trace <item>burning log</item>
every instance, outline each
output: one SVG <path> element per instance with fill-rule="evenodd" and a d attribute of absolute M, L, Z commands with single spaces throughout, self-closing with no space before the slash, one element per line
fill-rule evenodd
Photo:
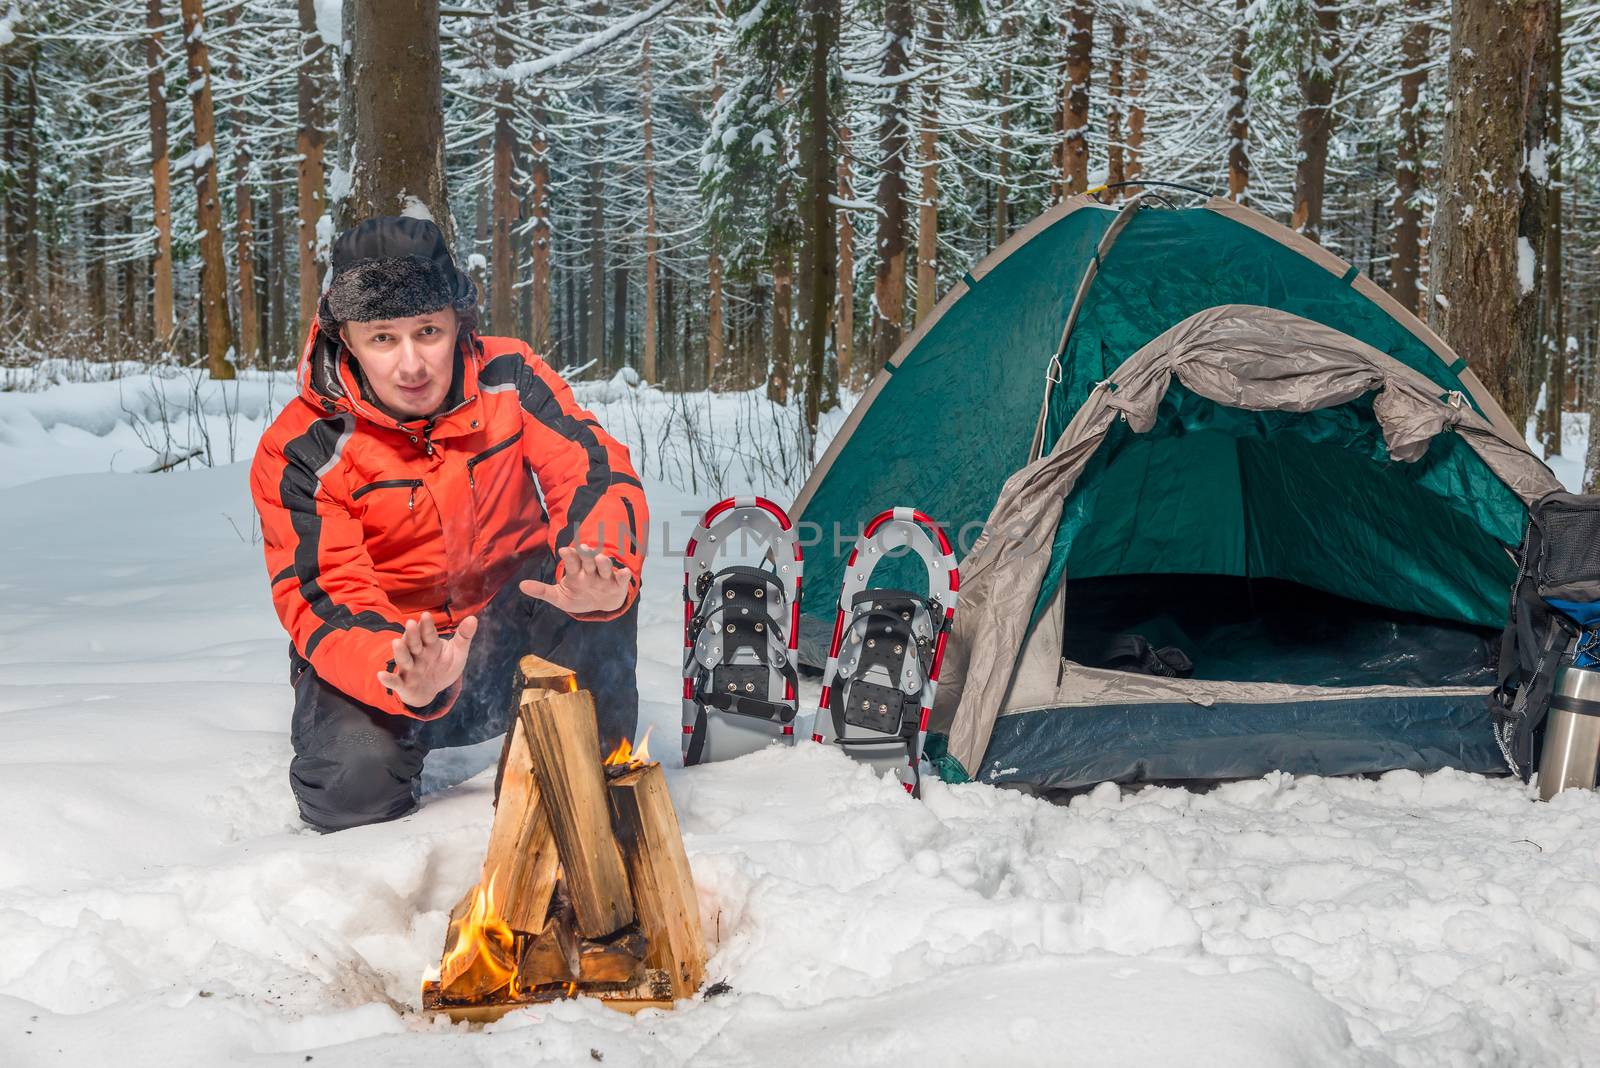
<path fill-rule="evenodd" d="M 546 800 L 552 827 L 580 932 L 591 939 L 610 935 L 635 919 L 626 872 L 609 817 L 604 774 L 596 747 L 597 730 L 592 695 L 582 690 L 573 692 L 524 691 L 519 715 L 528 739 L 534 778 Z"/>
<path fill-rule="evenodd" d="M 607 784 L 619 839 L 625 854 L 640 926 L 649 946 L 647 965 L 666 973 L 674 997 L 691 996 L 704 980 L 705 953 L 693 883 L 676 814 L 659 763 L 630 769 Z"/>
<path fill-rule="evenodd" d="M 480 999 L 510 984 L 517 969 L 514 932 L 495 914 L 493 903 L 493 882 L 486 886 L 475 887 L 453 910 L 440 970 L 439 989 L 451 997 L 466 1000 Z"/>
<path fill-rule="evenodd" d="M 549 983 L 567 983 L 577 980 L 581 972 L 582 939 L 578 936 L 570 902 L 563 893 L 552 903 L 550 917 L 542 931 L 528 940 L 517 968 L 523 987 L 534 987 Z"/>
<path fill-rule="evenodd" d="M 487 1022 L 517 1007 L 589 993 L 622 1012 L 672 1005 L 673 999 L 694 994 L 704 977 L 704 951 L 693 885 L 676 817 L 659 767 L 624 739 L 603 768 L 597 752 L 594 704 L 569 670 L 534 657 L 524 657 L 519 666 L 525 685 L 516 720 L 508 733 L 496 783 L 495 815 L 479 884 L 452 911 L 438 980 L 423 983 L 423 1008 L 447 1013 L 455 1019 Z"/>
<path fill-rule="evenodd" d="M 495 814 L 483 867 L 481 885 L 488 885 L 498 880 L 504 888 L 500 913 L 508 926 L 520 931 L 538 930 L 544 922 L 559 872 L 559 856 L 550 821 L 534 778 L 524 725 L 519 718 L 512 726 L 502 758 L 499 789 L 495 804 Z"/>

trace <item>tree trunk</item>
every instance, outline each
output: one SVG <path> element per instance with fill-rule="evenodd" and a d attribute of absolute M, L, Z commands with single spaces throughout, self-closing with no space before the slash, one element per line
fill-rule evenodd
<path fill-rule="evenodd" d="M 1111 53 L 1108 68 L 1107 139 L 1107 184 L 1111 187 L 1107 199 L 1114 200 L 1121 196 L 1120 183 L 1125 180 L 1125 171 L 1122 124 L 1124 85 L 1124 58 L 1126 43 L 1126 23 L 1119 14 L 1113 17 L 1111 28 Z"/>
<path fill-rule="evenodd" d="M 84 249 L 85 269 L 78 277 L 83 279 L 87 290 L 87 315 L 90 335 L 102 349 L 106 340 L 107 294 L 108 279 L 104 254 L 96 250 Z M 87 230 L 99 240 L 104 238 L 106 229 L 105 200 L 94 194 L 88 208 Z M 88 183 L 92 190 L 100 186 L 103 173 L 103 163 L 97 154 L 89 159 Z M 104 103 L 98 93 L 90 92 L 86 101 L 90 115 L 102 113 Z"/>
<path fill-rule="evenodd" d="M 299 315 L 295 340 L 305 337 L 315 317 L 327 255 L 319 240 L 318 225 L 327 211 L 325 178 L 326 114 L 330 58 L 326 53 L 316 54 L 327 46 L 320 36 L 316 22 L 316 0 L 297 0 L 301 59 L 297 75 L 297 228 L 296 232 Z"/>
<path fill-rule="evenodd" d="M 853 370 L 854 316 L 853 253 L 854 230 L 848 209 L 839 208 L 837 212 L 837 315 L 835 331 L 835 343 L 837 358 L 837 379 L 842 388 L 849 389 Z M 850 132 L 842 120 L 839 126 L 839 152 L 837 164 L 837 193 L 840 203 L 852 203 L 854 196 L 850 167 Z"/>
<path fill-rule="evenodd" d="M 194 172 L 201 262 L 201 305 L 205 320 L 205 351 L 211 378 L 223 380 L 235 378 L 232 329 L 228 306 L 220 195 L 218 186 L 211 71 L 201 0 L 182 0 L 182 16 L 188 65 L 188 86 L 194 113 Z"/>
<path fill-rule="evenodd" d="M 676 303 L 674 278 L 671 272 L 665 272 L 661 282 L 662 295 L 658 313 L 658 335 L 660 339 L 660 368 L 663 382 L 671 383 L 673 389 L 686 389 L 683 373 L 675 346 Z"/>
<path fill-rule="evenodd" d="M 253 189 L 250 181 L 251 155 L 248 141 L 240 117 L 240 104 L 230 109 L 230 134 L 236 144 L 234 165 L 235 195 L 235 231 L 239 328 L 238 346 L 239 366 L 253 369 L 259 363 L 260 323 L 257 295 Z M 230 51 L 229 75 L 235 86 L 242 83 L 238 48 Z M 229 27 L 236 27 L 239 8 L 232 8 L 227 15 Z"/>
<path fill-rule="evenodd" d="M 725 360 L 723 270 L 717 234 L 713 230 L 708 239 L 707 269 L 708 281 L 708 303 L 706 329 L 707 349 L 705 389 L 715 389 L 719 386 Z M 724 60 L 720 50 L 714 53 L 711 72 L 711 112 L 715 112 L 718 103 L 723 95 L 722 74 Z M 688 341 L 686 332 L 685 353 L 687 359 Z"/>
<path fill-rule="evenodd" d="M 30 335 L 37 337 L 41 320 L 38 301 L 34 297 L 38 280 L 40 247 L 38 231 L 40 216 L 38 185 L 40 169 L 38 125 L 38 52 L 35 46 L 27 51 L 27 82 L 24 126 L 27 131 L 27 149 L 25 170 L 20 183 L 23 199 L 21 218 L 26 229 L 23 244 L 22 269 L 29 297 L 27 304 L 27 321 Z"/>
<path fill-rule="evenodd" d="M 1422 92 L 1425 87 L 1432 31 L 1429 19 L 1431 0 L 1408 0 L 1406 10 L 1409 21 L 1402 40 L 1403 72 L 1400 83 L 1399 135 L 1396 148 L 1396 198 L 1392 209 L 1394 220 L 1390 288 L 1395 299 L 1409 311 L 1424 314 L 1419 304 L 1422 224 L 1421 173 L 1427 126 L 1422 113 Z"/>
<path fill-rule="evenodd" d="M 915 309 L 915 323 L 921 323 L 933 310 L 937 296 L 938 207 L 939 186 L 938 127 L 940 117 L 939 64 L 945 30 L 943 3 L 937 0 L 927 6 L 926 25 L 926 46 L 919 57 L 924 66 L 936 68 L 924 75 L 923 104 L 919 135 L 920 181 L 918 216 Z"/>
<path fill-rule="evenodd" d="M 1428 306 L 1432 325 L 1468 362 L 1504 407 L 1514 426 L 1525 426 L 1528 405 L 1523 376 L 1527 358 L 1526 336 L 1537 331 L 1537 278 L 1528 278 L 1538 265 L 1519 228 L 1530 82 L 1543 76 L 1545 0 L 1456 0 L 1451 21 L 1450 60 L 1450 108 L 1445 118 L 1438 203 L 1432 231 Z M 1519 279 L 1519 260 L 1533 262 Z"/>
<path fill-rule="evenodd" d="M 912 29 L 912 10 L 909 0 L 884 0 L 885 40 L 880 74 L 885 79 L 897 79 L 893 85 L 883 90 L 879 136 L 880 173 L 876 196 L 879 215 L 876 249 L 877 259 L 871 329 L 871 345 L 874 370 L 883 366 L 898 348 L 902 340 L 906 291 L 907 211 L 905 201 L 907 189 L 906 169 L 909 86 L 899 77 L 907 71 L 907 45 Z"/>
<path fill-rule="evenodd" d="M 139 336 L 138 325 L 138 260 L 131 255 L 122 260 L 119 283 L 120 305 L 120 335 L 118 349 L 120 356 L 133 357 Z M 131 207 L 125 207 L 122 212 L 122 232 L 125 242 L 131 246 L 135 239 L 134 222 Z"/>
<path fill-rule="evenodd" d="M 808 431 L 807 458 L 814 458 L 812 445 L 823 405 L 823 385 L 833 324 L 832 306 L 837 287 L 836 273 L 838 253 L 835 244 L 835 210 L 830 198 L 838 177 L 832 135 L 835 103 L 829 87 L 834 83 L 840 17 L 840 0 L 808 0 L 806 13 L 811 25 L 806 114 L 800 137 L 799 156 L 804 171 L 802 233 L 803 265 L 802 327 L 806 357 L 804 414 Z"/>
<path fill-rule="evenodd" d="M 628 364 L 626 320 L 628 287 L 628 267 L 623 264 L 619 264 L 612 269 L 612 321 L 611 328 L 609 370 L 616 370 Z"/>
<path fill-rule="evenodd" d="M 240 176 L 236 182 L 236 248 L 238 289 L 240 366 L 253 368 L 259 364 L 260 312 L 258 304 L 253 192 L 248 179 L 248 153 L 241 150 Z"/>
<path fill-rule="evenodd" d="M 475 148 L 475 157 L 488 156 L 491 160 L 491 178 L 481 189 L 475 200 L 475 218 L 471 241 L 466 250 L 466 270 L 476 285 L 484 311 L 489 313 L 492 300 L 489 277 L 489 271 L 493 255 L 490 218 L 490 203 L 494 195 L 493 166 L 494 132 L 492 127 L 479 138 Z M 489 256 L 482 256 L 485 249 L 489 250 Z"/>
<path fill-rule="evenodd" d="M 496 333 L 506 335 L 514 333 L 514 284 L 516 270 L 512 230 L 517 216 L 518 202 L 512 191 L 512 177 L 514 164 L 513 83 L 503 77 L 496 88 L 494 113 L 492 195 L 493 231 L 491 253 L 491 292 L 489 324 Z M 513 61 L 511 43 L 504 34 L 495 34 L 494 61 L 497 69 L 504 71 Z M 496 28 L 513 18 L 514 0 L 496 0 Z"/>
<path fill-rule="evenodd" d="M 285 282 L 287 271 L 283 193 L 281 183 L 275 181 L 270 184 L 268 209 L 270 230 L 270 247 L 268 257 L 268 279 L 269 307 L 267 322 L 266 366 L 271 370 L 281 365 L 280 357 L 292 355 L 292 345 L 288 342 L 287 289 Z"/>
<path fill-rule="evenodd" d="M 1562 201 L 1563 148 L 1561 131 L 1563 100 L 1560 0 L 1550 0 L 1550 14 L 1547 29 L 1550 53 L 1549 101 L 1545 139 L 1549 182 L 1547 196 L 1545 244 L 1543 249 L 1545 284 L 1546 350 L 1549 363 L 1541 440 L 1546 458 L 1562 453 L 1562 413 L 1566 389 L 1567 353 L 1564 281 L 1562 263 L 1563 230 Z"/>
<path fill-rule="evenodd" d="M 1235 22 L 1232 34 L 1230 101 L 1228 113 L 1228 187 L 1230 200 L 1243 202 L 1248 184 L 1249 170 L 1248 147 L 1249 130 L 1248 113 L 1248 80 L 1251 69 L 1251 59 L 1248 51 L 1249 31 L 1247 11 L 1250 0 L 1235 0 Z"/>
<path fill-rule="evenodd" d="M 1144 91 L 1147 85 L 1149 49 L 1147 36 L 1141 32 L 1131 55 L 1132 65 L 1127 87 L 1129 96 L 1126 174 L 1126 180 L 1131 184 L 1125 188 L 1125 194 L 1130 196 L 1139 192 L 1138 182 L 1143 172 L 1143 150 L 1146 115 L 1144 104 Z"/>
<path fill-rule="evenodd" d="M 1552 146 L 1549 141 L 1554 74 L 1552 67 L 1559 39 L 1560 0 L 1536 0 L 1524 14 L 1523 23 L 1532 46 L 1522 83 L 1524 107 L 1520 179 L 1521 201 L 1518 219 L 1518 285 L 1530 312 L 1521 320 L 1519 364 L 1523 379 L 1523 394 L 1531 404 L 1545 378 L 1548 359 L 1543 311 L 1545 249 L 1550 187 L 1548 163 Z"/>
<path fill-rule="evenodd" d="M 531 144 L 531 190 L 530 194 L 531 238 L 531 319 L 529 343 L 539 353 L 547 352 L 552 344 L 551 303 L 553 284 L 551 265 L 550 183 L 549 146 L 545 130 L 546 117 L 542 92 L 535 95 L 532 103 L 533 129 Z"/>
<path fill-rule="evenodd" d="M 1062 160 L 1063 189 L 1066 195 L 1082 193 L 1087 189 L 1088 163 L 1089 155 L 1087 138 L 1089 121 L 1094 9 L 1089 0 L 1073 0 L 1070 12 L 1070 25 L 1067 42 L 1067 77 L 1063 99 Z"/>
<path fill-rule="evenodd" d="M 157 231 L 156 250 L 153 266 L 153 342 L 162 351 L 170 350 L 175 330 L 170 170 L 165 89 L 165 51 L 160 30 L 164 23 L 161 0 L 148 0 L 146 50 L 153 193 L 153 223 Z"/>
<path fill-rule="evenodd" d="M 602 368 L 606 368 L 605 331 L 605 261 L 606 257 L 604 199 L 603 187 L 604 165 L 598 151 L 589 168 L 589 267 L 588 306 L 586 316 L 588 329 L 586 359 L 594 361 Z"/>
<path fill-rule="evenodd" d="M 1333 67 L 1340 57 L 1341 45 L 1339 37 L 1337 0 L 1313 0 L 1316 31 L 1312 49 L 1317 61 L 1302 66 L 1297 75 L 1302 101 L 1296 120 L 1298 155 L 1296 166 L 1292 223 L 1295 229 L 1314 241 L 1320 241 L 1328 147 L 1334 120 L 1331 104 L 1338 76 Z"/>
<path fill-rule="evenodd" d="M 6 261 L 5 290 L 6 310 L 10 312 L 25 306 L 26 296 L 16 274 L 21 259 L 20 240 L 22 229 L 17 215 L 19 200 L 13 181 L 2 185 L 5 216 L 5 241 Z M 20 126 L 17 116 L 19 111 L 19 69 L 15 64 L 0 64 L 0 105 L 3 109 L 4 133 L 3 137 L 4 165 L 8 173 L 15 175 L 21 172 L 17 132 Z"/>
<path fill-rule="evenodd" d="M 349 50 L 350 77 L 342 85 L 341 114 L 349 117 L 351 138 L 339 147 L 350 173 L 350 193 L 339 207 L 339 227 L 343 230 L 371 217 L 406 214 L 431 218 L 439 227 L 448 246 L 455 247 L 455 226 L 449 210 L 445 172 L 438 0 L 347 0 L 343 38 Z"/>
<path fill-rule="evenodd" d="M 1011 151 L 1011 130 L 1012 66 L 1008 63 L 1002 66 L 999 79 L 999 131 L 997 149 L 997 177 L 995 191 L 993 248 L 1003 244 L 1009 235 L 1009 190 Z M 1002 39 L 1012 40 L 1016 32 L 1014 20 L 1009 16 L 1002 21 Z"/>
<path fill-rule="evenodd" d="M 659 381 L 657 327 L 658 304 L 657 283 L 657 263 L 658 247 L 655 192 L 652 98 L 651 37 L 647 34 L 641 44 L 641 56 L 643 79 L 642 98 L 644 190 L 645 202 L 645 259 L 642 360 L 642 377 L 647 382 Z"/>
<path fill-rule="evenodd" d="M 787 404 L 793 371 L 793 355 L 791 333 L 794 276 L 792 248 L 783 242 L 775 252 L 773 260 L 772 347 L 766 390 L 767 398 L 777 404 Z"/>

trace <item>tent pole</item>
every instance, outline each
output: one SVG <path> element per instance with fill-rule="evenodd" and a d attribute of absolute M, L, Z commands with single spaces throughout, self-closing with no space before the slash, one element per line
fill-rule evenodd
<path fill-rule="evenodd" d="M 1041 407 L 1029 453 L 1029 463 L 1040 458 L 1044 449 L 1043 435 L 1054 386 L 1060 379 L 1066 348 L 1087 293 L 1097 275 L 1101 259 L 1110 249 L 1149 193 L 1141 192 L 1129 200 L 1102 236 L 1094 256 L 1086 267 L 1075 294 L 1058 346 L 1047 367 Z"/>

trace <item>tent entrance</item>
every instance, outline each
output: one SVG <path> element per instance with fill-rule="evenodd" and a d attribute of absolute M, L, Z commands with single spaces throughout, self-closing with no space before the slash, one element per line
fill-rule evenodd
<path fill-rule="evenodd" d="M 1325 687 L 1369 686 L 1446 687 L 1492 685 L 1491 653 L 1497 632 L 1468 624 L 1399 611 L 1340 597 L 1292 581 L 1203 574 L 1139 574 L 1068 580 L 1062 654 L 1073 663 L 1139 671 L 1128 659 L 1129 636 L 1140 636 L 1153 648 L 1172 647 L 1182 651 L 1193 665 L 1192 677 L 1200 680 L 1280 683 Z"/>
<path fill-rule="evenodd" d="M 1085 666 L 1111 666 L 1107 653 L 1128 653 L 1115 637 L 1137 635 L 1154 647 L 1176 646 L 1193 662 L 1196 679 L 1322 686 L 1460 687 L 1492 684 L 1490 654 L 1515 572 L 1500 540 L 1518 530 L 1520 505 L 1455 434 L 1439 435 L 1421 460 L 1409 464 L 1389 459 L 1370 396 L 1310 412 L 1253 411 L 1222 406 L 1173 382 L 1152 428 L 1143 434 L 1114 425 L 1066 507 L 1056 549 L 1065 549 L 1063 656 Z"/>

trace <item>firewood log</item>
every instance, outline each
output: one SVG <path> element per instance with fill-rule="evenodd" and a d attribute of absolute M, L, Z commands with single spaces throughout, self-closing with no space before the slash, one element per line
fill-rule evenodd
<path fill-rule="evenodd" d="M 634 912 L 625 869 L 610 817 L 605 778 L 598 750 L 593 698 L 587 691 L 557 692 L 528 690 L 523 693 L 520 714 L 528 739 L 534 777 L 548 815 L 580 933 L 588 938 L 603 938 L 634 920 Z"/>
<path fill-rule="evenodd" d="M 625 857 L 640 927 L 649 946 L 645 963 L 668 974 L 674 998 L 691 997 L 704 980 L 705 952 L 697 900 L 677 818 L 660 765 L 652 764 L 628 772 L 607 783 L 618 839 Z"/>

